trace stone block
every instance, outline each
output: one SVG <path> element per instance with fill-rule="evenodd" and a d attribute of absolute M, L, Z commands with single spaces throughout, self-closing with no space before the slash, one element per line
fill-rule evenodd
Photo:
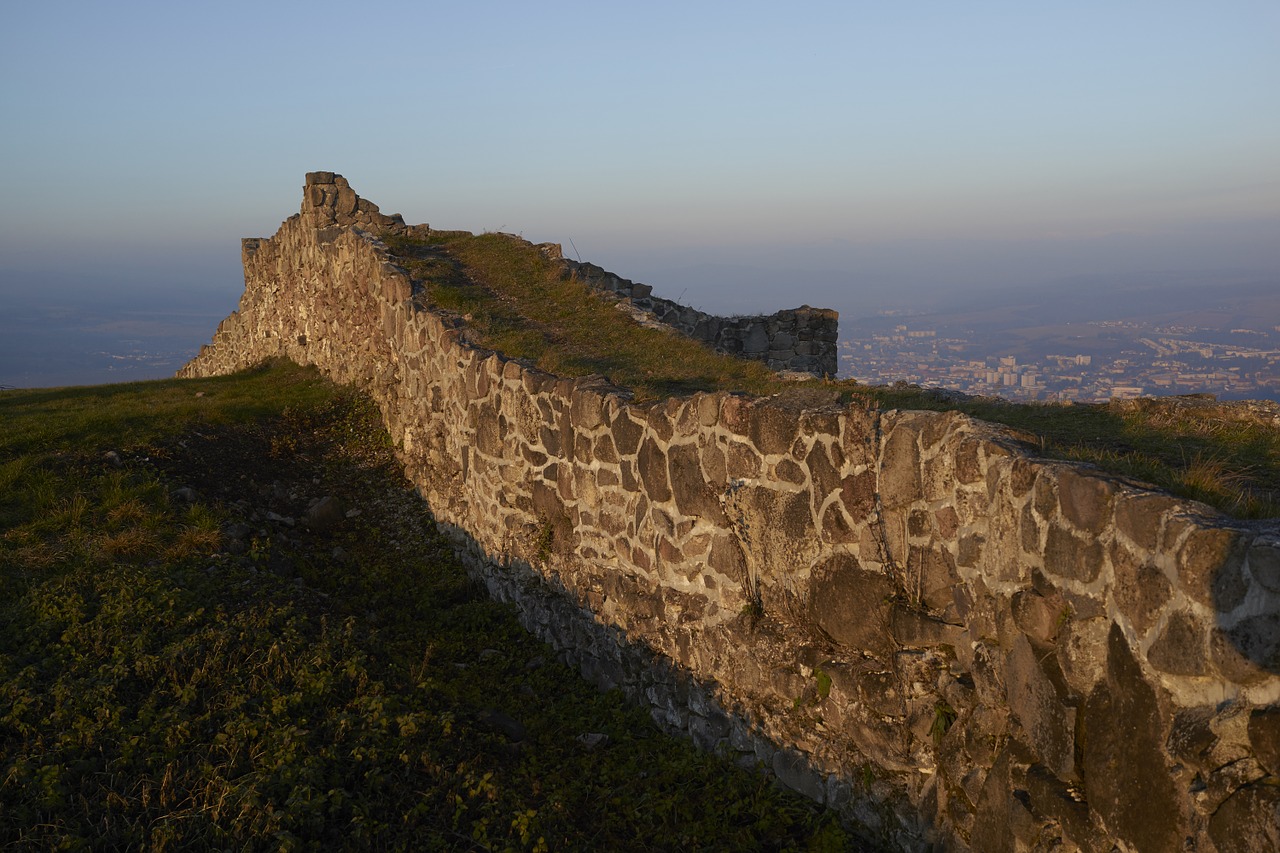
<path fill-rule="evenodd" d="M 762 461 L 754 449 L 749 445 L 739 442 L 730 442 L 725 449 L 726 457 L 727 477 L 731 480 L 752 480 L 759 476 L 762 468 Z"/>
<path fill-rule="evenodd" d="M 1280 850 L 1280 786 L 1261 783 L 1241 788 L 1225 801 L 1210 818 L 1208 833 L 1220 853 L 1256 853 Z"/>
<path fill-rule="evenodd" d="M 1028 492 L 1034 487 L 1040 467 L 1025 457 L 1014 457 L 1009 465 L 1008 474 L 1008 480 L 1013 496 L 1020 497 Z M 991 443 L 986 448 L 989 452 L 992 447 L 999 447 Z"/>
<path fill-rule="evenodd" d="M 917 432 L 906 424 L 900 424 L 895 427 L 885 443 L 880 471 L 879 482 L 882 503 L 887 508 L 895 508 L 923 499 L 919 454 L 916 442 Z"/>
<path fill-rule="evenodd" d="M 1005 678 L 1007 702 L 1014 717 L 1021 725 L 1027 743 L 1043 764 L 1059 777 L 1070 778 L 1074 775 L 1074 737 L 1075 709 L 1067 707 L 1042 667 L 1037 655 L 1025 637 L 1017 635 L 1012 638 L 1010 651 L 1007 659 Z"/>
<path fill-rule="evenodd" d="M 954 453 L 954 468 L 958 482 L 965 484 L 971 484 L 979 482 L 985 478 L 985 474 L 980 456 L 980 442 L 972 439 L 967 439 L 957 442 Z"/>
<path fill-rule="evenodd" d="M 957 565 L 968 568 L 974 568 L 980 565 L 982 560 L 985 540 L 980 534 L 970 534 L 961 537 L 957 550 Z"/>
<path fill-rule="evenodd" d="M 649 498 L 654 501 L 663 502 L 671 499 L 666 456 L 652 438 L 646 438 L 641 444 L 636 460 L 637 471 Z"/>
<path fill-rule="evenodd" d="M 829 495 L 841 488 L 841 480 L 838 470 L 832 465 L 827 453 L 821 444 L 815 443 L 806 457 L 805 462 L 811 480 L 816 501 L 820 504 Z"/>
<path fill-rule="evenodd" d="M 824 802 L 826 786 L 824 777 L 815 769 L 807 756 L 795 750 L 789 749 L 780 749 L 773 753 L 771 768 L 779 781 L 789 788 L 821 804 Z"/>
<path fill-rule="evenodd" d="M 1179 586 L 1196 601 L 1221 611 L 1231 611 L 1242 598 L 1247 589 L 1242 573 L 1245 554 L 1245 543 L 1238 530 L 1198 525 L 1193 527 L 1177 553 L 1178 576 Z"/>
<path fill-rule="evenodd" d="M 1247 730 L 1253 755 L 1262 767 L 1273 776 L 1280 777 L 1280 706 L 1253 709 L 1250 715 Z"/>
<path fill-rule="evenodd" d="M 908 648 L 929 648 L 943 646 L 957 646 L 960 642 L 964 630 L 959 626 L 944 622 L 913 609 L 894 604 L 889 608 L 889 620 L 890 630 L 897 646 Z"/>
<path fill-rule="evenodd" d="M 726 459 L 724 452 L 715 444 L 709 443 L 701 447 L 699 454 L 701 468 L 707 484 L 715 490 L 720 491 L 727 485 L 728 479 Z"/>
<path fill-rule="evenodd" d="M 851 475 L 844 478 L 841 483 L 841 489 L 842 501 L 849 516 L 856 521 L 868 520 L 873 516 L 875 509 L 876 485 L 876 476 L 874 470 L 868 470 L 859 474 Z"/>
<path fill-rule="evenodd" d="M 598 426 L 604 422 L 603 416 L 604 396 L 597 391 L 584 389 L 576 391 L 573 395 L 570 403 L 573 422 L 577 429 L 590 430 Z"/>
<path fill-rule="evenodd" d="M 1044 565 L 1046 573 L 1058 577 L 1089 583 L 1097 577 L 1102 568 L 1104 560 L 1104 550 L 1097 541 L 1082 538 L 1059 525 L 1055 524 L 1050 526 L 1044 552 Z"/>
<path fill-rule="evenodd" d="M 768 330 L 761 324 L 751 326 L 742 337 L 742 353 L 749 357 L 758 357 L 765 353 L 769 347 Z"/>
<path fill-rule="evenodd" d="M 953 540 L 959 527 L 959 518 L 954 507 L 950 506 L 944 506 L 934 512 L 933 517 L 934 529 L 940 538 L 947 541 Z"/>
<path fill-rule="evenodd" d="M 846 555 L 838 555 L 813 568 L 808 595 L 810 616 L 819 627 L 836 642 L 886 660 L 893 650 L 889 623 L 890 601 L 896 591 L 890 579 L 882 573 L 863 569 L 856 559 Z"/>
<path fill-rule="evenodd" d="M 1021 848 L 1014 830 L 1023 816 L 1012 814 L 1016 810 L 1026 811 L 1023 804 L 1011 796 L 1010 758 L 1007 749 L 1002 751 L 988 772 L 982 786 L 977 805 L 973 830 L 970 840 L 972 850 L 987 853 L 1013 853 Z"/>
<path fill-rule="evenodd" d="M 611 435 L 606 433 L 596 437 L 593 443 L 591 454 L 596 461 L 605 464 L 616 464 L 619 460 Z"/>
<path fill-rule="evenodd" d="M 1099 476 L 1085 475 L 1066 467 L 1058 471 L 1058 496 L 1063 516 L 1079 531 L 1092 536 L 1098 536 L 1111 521 L 1111 508 L 1114 498 L 1115 485 Z"/>
<path fill-rule="evenodd" d="M 612 422 L 611 429 L 615 444 L 619 453 L 625 456 L 630 456 L 638 451 L 641 439 L 644 434 L 644 426 L 631 419 L 625 412 L 621 412 Z"/>
<path fill-rule="evenodd" d="M 1014 594 L 1010 601 L 1012 617 L 1017 628 L 1032 642 L 1040 646 L 1051 645 L 1057 641 L 1058 635 L 1072 614 L 1071 608 L 1060 595 L 1046 595 L 1034 590 L 1024 590 Z"/>
<path fill-rule="evenodd" d="M 954 560 L 949 551 L 935 547 L 917 547 L 911 548 L 908 554 L 907 569 L 908 576 L 917 578 L 920 597 L 924 605 L 934 612 L 946 611 L 953 603 L 954 597 L 953 591 L 961 582 Z"/>
<path fill-rule="evenodd" d="M 699 463 L 698 450 L 694 444 L 674 445 L 668 450 L 669 483 L 677 505 L 681 513 L 687 516 L 701 518 L 717 526 L 726 526 L 727 522 L 717 494 L 709 487 L 703 477 Z"/>
<path fill-rule="evenodd" d="M 1169 600 L 1172 594 L 1172 585 L 1164 572 L 1150 561 L 1150 556 L 1136 554 L 1117 540 L 1112 543 L 1109 549 L 1114 577 L 1112 592 L 1115 602 L 1138 634 L 1143 635 L 1152 626 L 1159 611 Z"/>
<path fill-rule="evenodd" d="M 821 526 L 823 538 L 827 543 L 836 544 L 850 543 L 858 541 L 858 536 L 849 523 L 839 503 L 830 503 L 823 515 L 821 521 Z"/>
<path fill-rule="evenodd" d="M 1271 592 L 1280 594 L 1280 538 L 1269 536 L 1259 536 L 1250 547 L 1247 556 L 1249 573 L 1255 581 Z"/>
<path fill-rule="evenodd" d="M 1082 801 L 1069 785 L 1043 765 L 1032 765 L 1017 777 L 1018 787 L 1026 791 L 1030 810 L 1038 817 L 1043 816 L 1055 821 L 1069 843 L 1056 849 L 1071 846 L 1081 850 L 1107 850 L 1110 846 L 1105 834 L 1095 825 L 1088 804 Z"/>
<path fill-rule="evenodd" d="M 781 454 L 789 451 L 798 431 L 798 419 L 795 413 L 767 403 L 754 407 L 749 424 L 749 438 L 762 455 Z"/>
<path fill-rule="evenodd" d="M 1182 676 L 1202 676 L 1208 673 L 1206 631 L 1196 618 L 1186 611 L 1176 611 L 1170 614 L 1162 631 L 1147 652 L 1148 662 L 1162 672 Z"/>
<path fill-rule="evenodd" d="M 1145 680 L 1140 667 L 1118 626 L 1112 626 L 1108 636 L 1107 677 L 1094 687 L 1081 710 L 1079 733 L 1082 759 L 1081 774 L 1087 801 L 1102 817 L 1113 836 L 1137 850 L 1173 853 L 1182 849 L 1181 842 L 1186 829 L 1178 794 L 1161 746 L 1162 712 L 1155 692 Z"/>
<path fill-rule="evenodd" d="M 650 405 L 645 412 L 646 421 L 650 432 L 660 441 L 665 443 L 671 439 L 674 434 L 674 429 L 672 421 L 672 414 L 663 403 Z"/>
<path fill-rule="evenodd" d="M 803 485 L 807 480 L 805 470 L 790 458 L 783 458 L 773 468 L 774 477 L 780 481 L 794 485 Z"/>
<path fill-rule="evenodd" d="M 1142 550 L 1148 552 L 1155 552 L 1159 546 L 1159 539 L 1165 513 L 1176 506 L 1176 500 L 1168 496 L 1151 493 L 1143 493 L 1124 496 L 1115 503 L 1114 516 L 1116 528 Z"/>
<path fill-rule="evenodd" d="M 1213 627 L 1210 631 L 1210 657 L 1221 675 L 1228 680 L 1241 684 L 1252 684 L 1280 673 L 1280 613 L 1271 612 L 1244 618 L 1230 628 Z"/>

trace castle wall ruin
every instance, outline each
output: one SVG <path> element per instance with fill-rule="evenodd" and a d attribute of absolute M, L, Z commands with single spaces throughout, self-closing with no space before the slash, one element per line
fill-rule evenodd
<path fill-rule="evenodd" d="M 1280 521 L 1242 522 L 1086 466 L 1043 460 L 1003 429 L 954 412 L 878 411 L 857 404 L 816 409 L 724 392 L 639 404 L 599 379 L 560 379 L 467 343 L 458 322 L 427 310 L 415 284 L 368 231 L 411 227 L 357 198 L 333 173 L 308 174 L 302 210 L 269 239 L 244 241 L 246 289 L 240 305 L 180 376 L 216 376 L 284 356 L 367 393 L 378 405 L 411 479 L 462 556 L 496 596 L 516 604 L 526 626 L 603 687 L 618 687 L 649 707 L 658 723 L 746 765 L 764 764 L 787 785 L 827 805 L 891 849 L 1013 850 L 1258 851 L 1280 844 Z"/>

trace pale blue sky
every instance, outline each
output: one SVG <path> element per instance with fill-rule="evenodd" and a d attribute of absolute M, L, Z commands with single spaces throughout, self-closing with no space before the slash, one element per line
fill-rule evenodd
<path fill-rule="evenodd" d="M 752 310 L 804 301 L 847 309 L 863 287 L 925 294 L 995 280 L 1032 286 L 1060 275 L 1132 270 L 1244 268 L 1280 272 L 1280 3 L 1262 2 L 1104 2 L 582 3 L 333 3 L 44 2 L 0 9 L 0 153 L 7 170 L 0 216 L 0 297 L 38 290 L 102 300 L 210 293 L 232 305 L 240 291 L 238 238 L 270 234 L 299 204 L 304 171 L 323 169 L 345 173 L 359 193 L 411 221 L 476 230 L 501 229 L 576 246 L 583 257 L 715 311 Z M 734 288 L 735 275 L 760 286 Z"/>

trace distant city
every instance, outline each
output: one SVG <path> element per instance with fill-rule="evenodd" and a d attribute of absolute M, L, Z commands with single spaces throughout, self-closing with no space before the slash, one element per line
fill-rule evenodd
<path fill-rule="evenodd" d="M 1192 310 L 1180 308 L 1151 320 L 1107 319 L 1046 323 L 1044 306 L 1004 315 L 994 311 L 982 314 L 910 316 L 907 311 L 887 311 L 842 325 L 839 375 L 876 385 L 899 381 L 1015 400 L 1097 402 L 1120 398 L 1208 393 L 1220 399 L 1280 399 L 1280 334 L 1275 297 L 1237 300 L 1230 311 L 1218 304 Z"/>
<path fill-rule="evenodd" d="M 904 382 L 1014 400 L 1095 402 L 1128 397 L 1207 393 L 1222 399 L 1268 399 L 1280 402 L 1280 280 L 1251 277 L 1232 280 L 1116 284 L 1090 282 L 1032 294 L 1004 291 L 959 295 L 944 303 L 889 309 L 883 306 L 841 310 L 840 376 L 872 384 Z M 224 296 L 201 303 L 146 310 L 98 304 L 46 308 L 12 303 L 0 318 L 0 386 L 35 387 L 123 382 L 172 376 L 208 339 L 233 302 Z"/>

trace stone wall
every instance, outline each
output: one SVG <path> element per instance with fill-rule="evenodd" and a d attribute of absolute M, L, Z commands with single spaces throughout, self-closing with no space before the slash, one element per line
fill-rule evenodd
<path fill-rule="evenodd" d="M 745 764 L 761 762 L 788 785 L 828 805 L 892 849 L 1226 851 L 1277 849 L 1280 798 L 1280 521 L 1242 522 L 1086 467 L 1042 460 L 1000 428 L 954 413 L 819 408 L 720 392 L 639 405 L 597 379 L 558 379 L 465 343 L 465 330 L 421 307 L 416 286 L 373 238 L 353 228 L 317 223 L 313 186 L 339 186 L 310 176 L 302 210 L 269 239 L 245 244 L 246 291 L 239 307 L 180 376 L 214 376 L 282 355 L 371 394 L 399 446 L 407 475 L 493 594 L 516 603 L 526 625 L 602 686 L 617 686 L 651 707 L 655 720 Z"/>
<path fill-rule="evenodd" d="M 600 292 L 626 301 L 640 311 L 694 339 L 702 341 L 723 352 L 741 357 L 765 361 L 771 369 L 796 371 L 834 377 L 838 367 L 838 311 L 804 306 L 767 315 L 723 317 L 708 314 L 653 295 L 651 286 L 624 279 L 593 264 L 564 259 L 560 254 L 560 246 L 548 245 L 548 251 L 565 265 L 566 270 Z"/>

